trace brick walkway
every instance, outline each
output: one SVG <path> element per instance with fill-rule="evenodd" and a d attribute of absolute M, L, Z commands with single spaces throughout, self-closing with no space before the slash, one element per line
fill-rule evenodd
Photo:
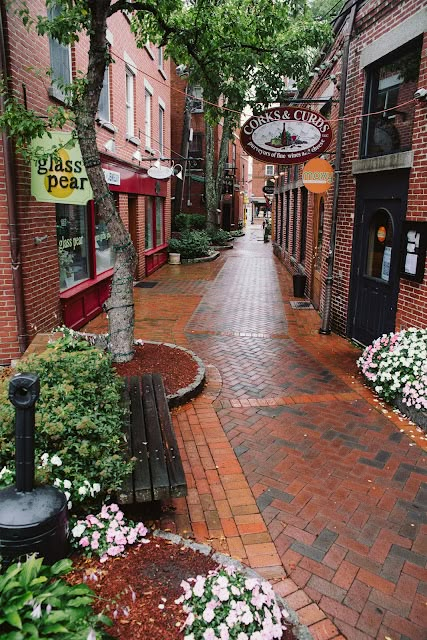
<path fill-rule="evenodd" d="M 173 412 L 189 487 L 189 497 L 175 501 L 174 526 L 185 535 L 192 531 L 196 539 L 243 560 L 273 582 L 277 591 L 284 595 L 317 640 L 335 638 L 409 640 L 426 640 L 426 537 L 427 469 L 425 463 L 426 440 L 412 425 L 374 399 L 361 382 L 354 364 L 359 351 L 338 336 L 318 336 L 319 316 L 314 310 L 293 311 L 289 305 L 291 278 L 273 256 L 271 245 L 262 243 L 262 228 L 254 226 L 215 262 L 200 265 L 166 266 L 148 279 L 158 284 L 151 289 L 136 289 L 136 337 L 172 342 L 192 348 L 207 364 L 208 382 L 205 392 L 193 402 Z M 105 321 L 102 317 L 91 323 L 91 329 L 103 330 Z"/>

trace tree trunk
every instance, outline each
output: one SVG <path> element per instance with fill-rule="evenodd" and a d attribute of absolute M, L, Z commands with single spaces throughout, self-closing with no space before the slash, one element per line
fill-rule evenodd
<path fill-rule="evenodd" d="M 225 163 L 228 153 L 228 145 L 231 135 L 231 114 L 226 112 L 223 123 L 217 167 L 215 167 L 215 155 L 214 130 L 212 126 L 209 122 L 205 121 L 206 143 L 205 193 L 207 216 L 207 223 L 208 229 L 217 227 L 218 212 L 221 198 Z"/>
<path fill-rule="evenodd" d="M 108 45 L 106 40 L 107 12 L 110 4 L 110 0 L 98 0 L 89 3 L 91 15 L 90 43 L 87 82 L 74 101 L 73 108 L 75 113 L 76 129 L 84 164 L 93 190 L 94 200 L 98 208 L 99 215 L 105 223 L 111 236 L 115 258 L 111 294 L 105 305 L 108 316 L 109 328 L 109 343 L 114 362 L 125 362 L 132 359 L 134 352 L 134 332 L 133 276 L 136 265 L 136 252 L 132 244 L 131 239 L 116 209 L 113 197 L 109 189 L 101 166 L 100 155 L 97 147 L 95 119 L 107 60 Z"/>
<path fill-rule="evenodd" d="M 214 176 L 214 157 L 215 153 L 214 136 L 213 126 L 205 119 L 206 156 L 205 167 L 205 195 L 207 214 L 207 229 L 215 229 L 217 226 L 217 215 L 218 201 L 216 187 L 216 180 Z"/>

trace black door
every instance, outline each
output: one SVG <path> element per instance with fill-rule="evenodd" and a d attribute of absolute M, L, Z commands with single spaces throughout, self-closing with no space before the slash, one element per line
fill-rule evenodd
<path fill-rule="evenodd" d="M 401 171 L 363 176 L 358 180 L 355 219 L 355 226 L 352 265 L 351 294 L 349 321 L 349 332 L 351 337 L 366 346 L 380 335 L 394 331 L 399 287 L 400 242 L 402 221 L 405 217 L 408 181 L 408 173 Z"/>

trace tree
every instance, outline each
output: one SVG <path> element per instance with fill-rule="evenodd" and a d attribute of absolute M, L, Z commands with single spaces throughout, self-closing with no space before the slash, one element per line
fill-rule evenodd
<path fill-rule="evenodd" d="M 0 125 L 6 126 L 16 142 L 18 150 L 28 150 L 31 141 L 53 126 L 63 126 L 67 119 L 73 123 L 100 216 L 106 224 L 115 250 L 115 261 L 111 294 L 106 304 L 108 314 L 110 348 L 115 361 L 124 362 L 133 358 L 133 275 L 136 263 L 136 254 L 129 235 L 120 218 L 104 176 L 97 147 L 95 121 L 105 68 L 110 62 L 106 32 L 108 18 L 117 12 L 126 12 L 132 16 L 132 26 L 138 43 L 142 46 L 149 41 L 166 47 L 166 53 L 179 63 L 188 65 L 191 71 L 190 81 L 203 85 L 205 98 L 212 104 L 206 112 L 208 128 L 224 118 L 223 133 L 227 137 L 236 125 L 250 88 L 252 92 L 252 102 L 262 104 L 274 101 L 281 95 L 280 80 L 283 76 L 302 77 L 307 69 L 307 47 L 318 47 L 326 36 L 325 24 L 314 21 L 303 0 L 162 0 L 130 1 L 124 0 L 46 0 L 46 7 L 59 9 L 50 16 L 32 16 L 26 1 L 15 3 L 25 24 L 35 26 L 38 34 L 51 36 L 63 44 L 70 44 L 78 40 L 81 33 L 87 33 L 89 40 L 87 75 L 80 75 L 64 90 L 68 98 L 68 110 L 60 109 L 45 120 L 27 109 L 9 92 Z M 209 212 L 216 211 L 222 168 L 220 162 L 216 179 L 211 186 L 212 195 L 209 199 Z M 225 145 L 221 143 L 223 159 Z"/>

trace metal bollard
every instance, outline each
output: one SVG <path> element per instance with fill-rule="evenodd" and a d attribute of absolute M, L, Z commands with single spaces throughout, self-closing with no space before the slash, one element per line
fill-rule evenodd
<path fill-rule="evenodd" d="M 34 482 L 34 443 L 35 421 L 35 406 L 40 394 L 40 382 L 37 375 L 30 373 L 16 374 L 11 380 L 9 386 L 9 399 L 16 409 L 15 426 L 15 437 L 16 449 L 15 453 L 16 469 L 16 487 L 18 492 L 29 492 L 33 490 Z"/>

